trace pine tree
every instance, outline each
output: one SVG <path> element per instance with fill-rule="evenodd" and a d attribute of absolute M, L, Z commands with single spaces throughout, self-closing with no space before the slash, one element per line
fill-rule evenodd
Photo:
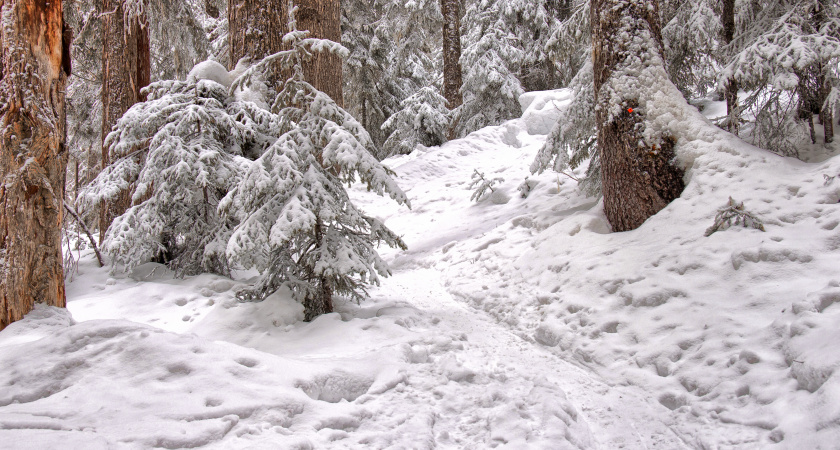
<path fill-rule="evenodd" d="M 656 133 L 647 121 L 647 117 L 657 113 L 653 110 L 647 110 L 643 102 L 651 101 L 656 90 L 669 84 L 662 57 L 662 44 L 659 25 L 659 13 L 656 0 L 591 0 L 593 54 L 593 66 L 599 148 L 605 213 L 614 231 L 624 231 L 637 228 L 649 217 L 656 213 L 681 194 L 683 188 L 682 171 L 673 165 L 675 139 L 671 136 Z"/>
<path fill-rule="evenodd" d="M 424 87 L 401 103 L 402 109 L 393 115 L 382 125 L 383 129 L 392 130 L 382 149 L 382 154 L 377 156 L 381 159 L 397 154 L 408 154 L 415 150 L 418 143 L 427 146 L 437 146 L 446 142 L 446 136 L 450 122 L 450 112 L 446 106 L 446 101 L 436 88 Z"/>
<path fill-rule="evenodd" d="M 525 53 L 516 45 L 518 38 L 507 31 L 500 5 L 484 0 L 469 6 L 464 20 L 471 25 L 467 38 L 470 43 L 461 56 L 461 65 L 466 68 L 462 90 L 464 94 L 464 104 L 457 110 L 458 122 L 458 135 L 462 136 L 488 125 L 496 125 L 521 114 L 518 98 L 524 92 L 518 77 Z"/>
<path fill-rule="evenodd" d="M 333 294 L 338 293 L 360 301 L 365 295 L 364 284 L 378 282 L 378 275 L 389 275 L 387 266 L 377 253 L 374 245 L 380 243 L 405 248 L 403 241 L 376 219 L 366 215 L 351 202 L 342 184 L 361 180 L 371 190 L 379 194 L 387 194 L 400 204 L 408 204 L 407 198 L 391 178 L 389 170 L 378 163 L 371 154 L 372 142 L 360 124 L 328 96 L 304 81 L 303 64 L 312 52 L 327 51 L 346 56 L 347 50 L 335 42 L 307 37 L 308 32 L 297 31 L 293 9 L 290 13 L 290 32 L 283 39 L 292 49 L 267 57 L 241 76 L 236 85 L 247 84 L 252 74 L 273 63 L 293 72 L 293 76 L 286 81 L 273 105 L 281 119 L 279 138 L 265 153 L 248 167 L 241 181 L 222 201 L 220 209 L 236 217 L 239 222 L 227 247 L 228 257 L 246 267 L 255 267 L 263 273 L 261 281 L 246 297 L 261 299 L 285 283 L 304 304 L 306 321 L 333 310 Z"/>
<path fill-rule="evenodd" d="M 735 81 L 743 90 L 752 92 L 743 102 L 741 109 L 750 109 L 755 121 L 750 132 L 756 144 L 788 156 L 798 156 L 798 149 L 802 141 L 809 138 L 814 141 L 813 116 L 821 116 L 822 122 L 830 124 L 826 130 L 827 141 L 831 140 L 833 120 L 830 91 L 839 84 L 835 68 L 840 57 L 840 22 L 837 18 L 840 11 L 836 2 L 817 0 L 797 0 L 789 2 L 746 3 L 740 11 L 736 6 L 736 22 L 746 22 L 743 32 L 736 34 L 732 46 L 735 50 L 718 81 L 722 85 Z"/>
<path fill-rule="evenodd" d="M 7 0 L 0 3 L 0 12 L 3 18 L 0 46 L 2 50 L 0 88 L 0 112 L 4 126 L 0 143 L 0 176 L 4 180 L 0 189 L 0 305 L 0 329 L 21 318 L 33 308 L 36 301 L 61 308 L 66 305 L 60 237 L 67 154 L 65 144 L 65 84 L 70 72 L 70 40 L 63 20 L 62 1 Z"/>
<path fill-rule="evenodd" d="M 150 259 L 165 262 L 179 275 L 206 272 L 229 274 L 229 265 L 223 251 L 235 223 L 217 213 L 218 203 L 238 181 L 246 158 L 254 159 L 275 140 L 272 134 L 278 118 L 253 102 L 255 95 L 227 89 L 230 82 L 228 72 L 220 64 L 210 61 L 196 66 L 185 81 L 159 81 L 143 90 L 149 99 L 133 106 L 118 122 L 105 141 L 111 162 L 82 193 L 82 206 L 110 199 L 136 185 L 131 207 L 115 219 L 105 236 L 103 249 L 110 254 L 114 264 L 123 264 L 127 270 Z"/>

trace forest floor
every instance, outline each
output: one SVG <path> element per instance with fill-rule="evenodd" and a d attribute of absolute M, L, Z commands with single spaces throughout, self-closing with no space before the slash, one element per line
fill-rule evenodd
<path fill-rule="evenodd" d="M 408 251 L 382 250 L 394 273 L 360 305 L 337 300 L 337 312 L 304 324 L 301 307 L 281 291 L 260 303 L 238 303 L 233 295 L 250 274 L 227 278 L 208 274 L 176 280 L 164 267 L 149 263 L 129 273 L 97 268 L 91 256 L 84 254 L 68 290 L 68 310 L 41 307 L 0 333 L 0 445 L 4 448 L 600 448 L 604 449 L 755 448 L 835 448 L 840 436 L 840 264 L 840 158 L 831 157 L 840 147 L 811 149 L 811 163 L 781 158 L 695 123 L 679 152 L 689 182 L 682 196 L 635 231 L 611 234 L 600 203 L 581 194 L 573 179 L 554 173 L 530 176 L 528 169 L 568 94 L 556 91 L 524 96 L 524 118 L 475 132 L 466 138 L 387 160 L 413 204 L 411 211 L 354 186 L 352 196 L 365 211 L 380 218 L 409 244 Z M 703 237 L 730 195 L 763 220 L 766 232 L 736 227 Z M 470 202 L 472 170 L 506 178 L 486 198 Z M 526 198 L 518 190 L 527 177 L 530 189 Z"/>

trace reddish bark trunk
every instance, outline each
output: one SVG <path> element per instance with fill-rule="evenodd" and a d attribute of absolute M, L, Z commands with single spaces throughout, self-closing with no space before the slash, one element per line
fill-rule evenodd
<path fill-rule="evenodd" d="M 65 147 L 65 88 L 69 65 L 64 59 L 66 44 L 61 0 L 46 2 L 34 0 L 0 0 L 3 17 L 13 19 L 2 28 L 2 79 L 0 83 L 0 112 L 3 128 L 0 140 L 0 218 L 0 329 L 21 318 L 38 303 L 61 307 L 66 305 L 60 239 L 67 154 Z"/>
<path fill-rule="evenodd" d="M 103 111 L 102 120 L 102 137 L 103 145 L 101 149 L 103 170 L 110 162 L 108 150 L 104 145 L 105 138 L 117 121 L 133 104 L 146 100 L 140 91 L 150 83 L 150 50 L 148 25 L 145 17 L 133 17 L 126 24 L 122 0 L 103 0 L 103 11 L 102 36 L 103 42 L 102 65 L 102 83 L 101 98 Z M 124 213 L 131 205 L 131 190 L 122 192 L 116 200 L 103 202 L 100 206 L 100 216 L 99 227 L 101 244 L 105 233 L 114 218 Z"/>

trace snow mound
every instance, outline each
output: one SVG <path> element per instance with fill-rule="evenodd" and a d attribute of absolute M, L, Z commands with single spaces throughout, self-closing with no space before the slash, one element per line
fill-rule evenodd
<path fill-rule="evenodd" d="M 196 64 L 187 75 L 186 81 L 192 83 L 197 82 L 200 80 L 209 80 L 217 83 L 227 88 L 229 88 L 232 82 L 231 76 L 227 69 L 221 64 L 215 61 L 209 60 Z"/>

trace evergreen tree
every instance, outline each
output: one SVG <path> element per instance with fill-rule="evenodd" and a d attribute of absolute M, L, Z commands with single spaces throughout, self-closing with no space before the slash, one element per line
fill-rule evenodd
<path fill-rule="evenodd" d="M 251 98 L 239 91 L 230 92 L 225 84 L 229 84 L 227 71 L 218 63 L 206 62 L 196 66 L 185 81 L 162 81 L 154 83 L 144 90 L 147 100 L 132 107 L 118 122 L 105 141 L 112 164 L 105 168 L 82 193 L 82 205 L 89 205 L 116 197 L 133 186 L 132 206 L 115 220 L 105 235 L 103 249 L 112 255 L 113 264 L 124 264 L 127 270 L 137 265 L 154 259 L 166 263 L 180 275 L 207 272 L 227 274 L 229 267 L 224 251 L 233 222 L 217 213 L 218 203 L 238 181 L 246 157 L 254 158 L 275 140 L 270 136 L 277 124 L 277 117 L 244 98 Z"/>
<path fill-rule="evenodd" d="M 464 103 L 457 111 L 458 121 L 458 135 L 462 136 L 489 125 L 496 125 L 521 114 L 518 98 L 524 92 L 518 77 L 524 54 L 517 44 L 519 39 L 508 31 L 502 15 L 501 6 L 489 0 L 483 0 L 468 7 L 465 17 L 465 23 L 471 24 L 467 39 L 471 44 L 466 47 L 461 57 L 461 65 L 465 68 L 463 89 Z"/>
<path fill-rule="evenodd" d="M 389 275 L 388 267 L 376 252 L 375 245 L 379 243 L 405 248 L 403 241 L 376 219 L 366 215 L 351 202 L 342 184 L 360 179 L 371 190 L 379 194 L 387 194 L 400 204 L 408 204 L 407 198 L 391 178 L 389 170 L 378 163 L 371 153 L 373 145 L 368 134 L 355 119 L 328 96 L 304 80 L 303 65 L 312 52 L 327 51 L 346 56 L 347 50 L 339 44 L 328 40 L 307 37 L 308 31 L 297 31 L 293 8 L 290 12 L 290 31 L 283 40 L 292 48 L 267 57 L 244 73 L 235 85 L 246 85 L 253 74 L 274 63 L 294 73 L 284 84 L 273 104 L 280 119 L 278 139 L 259 158 L 249 165 L 239 183 L 220 204 L 220 209 L 237 218 L 239 222 L 227 247 L 227 257 L 247 267 L 254 267 L 262 272 L 262 281 L 243 297 L 263 298 L 284 282 L 304 304 L 306 321 L 333 310 L 332 296 L 336 293 L 360 300 L 365 296 L 365 283 L 378 283 L 378 275 Z"/>
<path fill-rule="evenodd" d="M 425 87 L 401 103 L 402 109 L 392 116 L 382 125 L 382 129 L 393 130 L 384 144 L 380 159 L 397 154 L 409 154 L 420 144 L 427 146 L 437 146 L 446 142 L 446 136 L 450 122 L 450 112 L 446 106 L 446 101 L 436 88 Z"/>

